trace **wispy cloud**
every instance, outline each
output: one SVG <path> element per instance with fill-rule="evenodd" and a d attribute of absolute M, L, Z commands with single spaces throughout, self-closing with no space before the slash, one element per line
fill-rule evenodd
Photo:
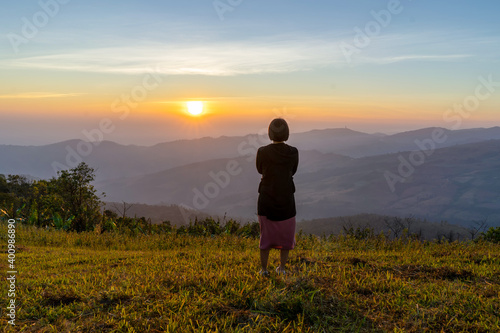
<path fill-rule="evenodd" d="M 23 92 L 25 93 L 14 94 L 0 95 L 0 99 L 32 99 L 53 98 L 74 97 L 74 96 L 85 95 L 82 93 L 63 93 L 43 92 Z"/>
<path fill-rule="evenodd" d="M 103 72 L 134 74 L 150 71 L 152 67 L 165 74 L 178 75 L 188 75 L 192 74 L 224 76 L 229 75 L 276 72 L 287 72 L 311 69 L 341 60 L 332 50 L 331 44 L 320 41 L 292 41 L 258 42 L 220 42 L 201 45 L 191 45 L 181 44 L 173 45 L 154 43 L 139 46 L 127 47 L 102 48 L 72 51 L 56 54 L 15 59 L 3 63 L 12 67 L 93 72 Z"/>
<path fill-rule="evenodd" d="M 346 66 L 345 57 L 338 46 L 345 38 L 324 35 L 317 37 L 306 36 L 290 37 L 276 36 L 262 39 L 239 41 L 218 41 L 192 44 L 177 42 L 173 43 L 145 42 L 139 44 L 135 41 L 119 46 L 66 51 L 55 54 L 5 60 L 1 66 L 6 67 L 74 71 L 137 74 L 153 70 L 167 75 L 195 75 L 226 76 L 246 74 L 277 73 L 301 71 L 322 68 L 326 66 Z M 370 46 L 355 55 L 355 64 L 384 64 L 408 61 L 444 61 L 465 59 L 478 56 L 477 49 L 472 45 L 466 45 L 459 40 L 452 40 L 452 45 L 460 45 L 460 48 L 452 48 L 449 43 L 444 46 L 443 39 L 437 36 L 429 40 L 429 34 L 421 33 L 417 35 L 386 35 L 375 38 Z M 456 50 L 456 53 L 449 53 L 450 49 Z"/>
<path fill-rule="evenodd" d="M 360 61 L 367 63 L 383 64 L 387 64 L 406 61 L 448 61 L 464 59 L 473 57 L 472 55 L 466 54 L 457 54 L 435 55 L 418 55 L 412 54 L 414 55 L 405 55 L 385 57 L 378 57 L 362 58 Z"/>

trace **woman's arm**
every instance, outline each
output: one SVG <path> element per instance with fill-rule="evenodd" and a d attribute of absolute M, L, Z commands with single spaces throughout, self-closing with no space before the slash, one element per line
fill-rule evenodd
<path fill-rule="evenodd" d="M 296 172 L 298 168 L 299 158 L 298 149 L 297 151 L 296 158 L 294 162 L 294 164 L 292 170 L 292 174 L 293 176 Z"/>
<path fill-rule="evenodd" d="M 261 174 L 263 173 L 262 158 L 262 154 L 260 148 L 259 148 L 257 152 L 256 159 L 256 167 L 259 174 Z"/>

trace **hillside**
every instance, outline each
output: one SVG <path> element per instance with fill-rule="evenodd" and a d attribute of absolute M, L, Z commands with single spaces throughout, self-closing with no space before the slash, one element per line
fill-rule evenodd
<path fill-rule="evenodd" d="M 15 329 L 8 325 L 6 315 L 1 316 L 0 323 L 5 332 L 80 332 L 105 332 L 124 331 L 147 332 L 191 332 L 212 331 L 235 332 L 442 332 L 498 332 L 500 328 L 499 310 L 500 282 L 500 245 L 489 243 L 428 243 L 334 238 L 326 240 L 303 236 L 298 238 L 296 248 L 291 253 L 286 276 L 272 275 L 268 278 L 259 277 L 258 239 L 236 237 L 231 235 L 212 237 L 181 235 L 141 235 L 134 237 L 117 234 L 73 233 L 24 227 L 16 231 L 17 259 L 21 267 L 16 279 L 17 308 Z M 270 267 L 273 273 L 278 260 L 277 253 L 271 252 Z M 1 255 L 0 267 L 6 272 L 6 253 Z M 5 309 L 9 299 L 1 297 L 0 306 Z M 2 222 L 0 231 L 6 235 L 6 227 Z"/>
<path fill-rule="evenodd" d="M 97 144 L 84 143 L 79 140 L 71 140 L 43 146 L 24 146 L 0 145 L 0 155 L 3 159 L 0 163 L 0 174 L 24 174 L 39 178 L 49 178 L 56 176 L 53 165 L 73 167 L 81 160 L 97 169 L 97 180 L 104 180 L 145 175 L 184 165 L 216 159 L 227 158 L 250 157 L 255 155 L 256 148 L 269 143 L 267 136 L 247 135 L 238 137 L 205 138 L 190 140 L 181 140 L 163 143 L 148 147 L 132 145 L 121 145 L 107 140 Z M 407 132 L 386 136 L 378 134 L 369 134 L 341 128 L 335 129 L 316 130 L 292 134 L 289 143 L 296 146 L 301 150 L 314 150 L 324 153 L 333 153 L 353 157 L 371 156 L 419 149 L 414 140 L 424 140 L 431 137 L 432 128 Z M 438 144 L 437 148 L 477 142 L 493 139 L 500 139 L 500 127 L 450 131 L 442 129 L 447 137 L 445 142 Z"/>
<path fill-rule="evenodd" d="M 194 140 L 182 140 L 159 144 L 149 147 L 130 145 L 122 145 L 108 141 L 92 144 L 88 143 L 82 144 L 80 140 L 71 140 L 50 145 L 40 146 L 22 146 L 0 145 L 0 156 L 4 157 L 0 165 L 0 174 L 27 174 L 41 178 L 49 178 L 55 176 L 53 164 L 73 167 L 71 164 L 82 160 L 98 169 L 97 179 L 109 179 L 147 174 L 182 165 L 217 158 L 238 156 L 237 147 L 243 138 L 237 137 L 230 138 L 226 137 L 214 138 L 205 138 Z"/>
<path fill-rule="evenodd" d="M 433 137 L 433 132 L 436 131 L 442 132 L 443 142 L 434 142 L 435 148 L 444 148 L 459 145 L 500 139 L 500 127 L 484 128 L 456 130 L 450 130 L 442 128 L 431 127 L 384 136 L 377 138 L 372 138 L 367 142 L 361 144 L 353 145 L 349 147 L 341 147 L 335 150 L 324 150 L 327 151 L 334 151 L 339 154 L 355 157 L 375 156 L 378 155 L 418 150 L 423 149 L 416 143 L 426 141 Z"/>
<path fill-rule="evenodd" d="M 500 198 L 498 171 L 500 167 L 500 140 L 485 142 L 438 149 L 420 165 L 414 168 L 413 172 L 401 182 L 395 184 L 393 193 L 385 177 L 387 171 L 399 176 L 398 168 L 401 164 L 401 157 L 408 160 L 410 153 L 404 153 L 356 159 L 349 164 L 335 170 L 325 170 L 320 174 L 309 174 L 303 178 L 297 177 L 297 187 L 302 189 L 296 197 L 304 204 L 301 208 L 304 215 L 312 218 L 321 211 L 324 217 L 356 214 L 360 211 L 388 215 L 408 216 L 412 215 L 430 220 L 446 220 L 452 223 L 466 223 L 476 220 L 488 219 L 493 225 L 498 225 L 500 220 Z"/>
<path fill-rule="evenodd" d="M 484 129 L 470 129 L 453 131 L 436 128 L 429 128 L 390 135 L 368 134 L 346 129 L 325 129 L 293 134 L 289 143 L 300 148 L 300 165 L 296 175 L 298 218 L 304 220 L 369 213 L 400 216 L 413 216 L 436 222 L 446 220 L 451 223 L 469 224 L 474 221 L 487 220 L 490 225 L 500 225 L 500 213 L 498 177 L 500 127 Z M 110 142 L 103 142 L 93 147 L 91 153 L 83 159 L 96 170 L 96 187 L 107 194 L 106 201 L 140 203 L 152 205 L 183 205 L 210 215 L 239 217 L 254 220 L 259 178 L 254 166 L 256 147 L 269 143 L 267 138 L 249 135 L 242 137 L 224 137 L 174 141 L 149 147 L 125 146 Z M 51 177 L 54 171 L 51 166 L 54 162 L 60 163 L 77 158 L 67 152 L 76 151 L 82 142 L 75 140 L 39 147 L 0 146 L 0 174 L 26 174 L 36 177 Z M 428 145 L 434 131 L 440 131 L 443 140 Z M 424 159 L 416 167 L 408 165 L 410 157 Z M 433 150 L 419 151 L 422 145 Z"/>
<path fill-rule="evenodd" d="M 385 176 L 388 171 L 397 175 L 401 157 L 408 159 L 411 153 L 407 152 L 355 159 L 333 154 L 323 154 L 311 151 L 301 151 L 301 160 L 295 180 L 297 189 L 296 197 L 299 219 L 309 219 L 353 215 L 361 213 L 372 213 L 384 215 L 413 216 L 437 222 L 445 220 L 451 223 L 465 224 L 486 219 L 491 226 L 500 225 L 500 180 L 497 174 L 500 167 L 500 139 L 483 142 L 437 149 L 402 182 L 395 183 L 393 193 Z M 105 191 L 111 200 L 154 204 L 163 203 L 183 204 L 215 214 L 254 218 L 259 176 L 252 161 L 243 158 L 214 160 L 171 169 L 141 177 L 120 179 L 98 183 L 99 190 Z M 236 161 L 241 169 L 239 174 L 230 177 L 227 186 L 218 188 L 215 198 L 209 198 L 204 194 L 204 187 L 216 181 L 210 175 L 218 174 L 225 170 L 229 161 Z"/>
<path fill-rule="evenodd" d="M 140 177 L 115 179 L 96 183 L 97 188 L 107 193 L 107 199 L 111 201 L 142 202 L 150 204 L 163 204 L 167 203 L 180 204 L 207 211 L 212 214 L 238 216 L 249 218 L 254 217 L 258 182 L 261 176 L 256 172 L 254 159 L 250 160 L 244 157 L 229 159 L 220 159 L 191 164 Z M 311 172 L 344 164 L 352 159 L 334 154 L 324 154 L 313 151 L 303 151 L 301 155 L 301 165 L 298 175 L 306 170 Z M 217 183 L 216 178 L 222 186 L 217 185 L 217 189 L 210 188 L 209 191 L 219 191 L 213 199 L 205 194 L 205 185 Z M 236 163 L 237 174 L 226 177 L 228 163 Z"/>

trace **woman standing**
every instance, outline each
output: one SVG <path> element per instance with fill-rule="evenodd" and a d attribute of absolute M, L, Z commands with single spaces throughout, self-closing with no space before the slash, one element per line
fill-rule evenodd
<path fill-rule="evenodd" d="M 258 216 L 260 227 L 260 241 L 261 275 L 268 275 L 267 267 L 270 248 L 280 249 L 280 266 L 275 270 L 280 274 L 284 274 L 289 252 L 295 245 L 295 222 L 296 211 L 294 195 L 295 189 L 293 178 L 298 166 L 298 149 L 284 143 L 289 139 L 289 127 L 284 119 L 278 118 L 273 120 L 269 126 L 268 133 L 272 143 L 259 148 L 256 159 L 256 166 L 258 171 L 262 176 L 259 187 L 258 210 Z"/>

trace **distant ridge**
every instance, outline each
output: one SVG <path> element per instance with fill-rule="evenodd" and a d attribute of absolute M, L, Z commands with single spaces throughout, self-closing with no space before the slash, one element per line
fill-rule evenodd
<path fill-rule="evenodd" d="M 500 168 L 500 127 L 453 130 L 431 127 L 392 135 L 368 134 L 345 128 L 317 130 L 292 134 L 289 143 L 299 148 L 300 156 L 299 169 L 295 178 L 297 189 L 296 197 L 300 220 L 364 213 L 405 216 L 409 214 L 425 218 L 464 223 L 486 218 L 498 224 L 500 220 L 500 186 L 498 172 Z M 96 187 L 108 194 L 107 200 L 134 202 L 149 204 L 184 204 L 211 214 L 238 216 L 255 218 L 255 204 L 260 176 L 255 169 L 255 155 L 257 147 L 270 143 L 264 136 L 248 135 L 237 137 L 225 137 L 175 141 L 149 146 L 123 145 L 105 140 L 98 145 L 72 140 L 41 146 L 24 146 L 0 145 L 0 174 L 22 174 L 37 178 L 50 178 L 55 176 L 52 163 L 67 164 L 68 158 L 76 162 L 78 145 L 91 146 L 91 153 L 79 158 L 97 170 Z M 387 171 L 399 176 L 401 159 L 408 160 L 411 151 L 419 152 L 422 146 L 416 143 L 426 141 L 424 146 L 433 150 L 419 153 L 426 159 L 395 183 L 393 193 L 386 179 Z M 235 163 L 241 172 L 231 176 L 227 185 L 225 179 L 213 179 L 226 170 L 228 163 Z M 198 202 L 204 202 L 196 208 L 193 200 L 196 194 L 204 192 L 210 182 L 218 186 L 210 185 L 213 193 Z M 447 139 L 429 144 L 433 131 L 438 131 Z"/>
<path fill-rule="evenodd" d="M 301 150 L 299 169 L 295 177 L 298 215 L 300 219 L 309 219 L 367 213 L 403 216 L 411 215 L 433 221 L 447 220 L 451 223 L 469 223 L 487 218 L 492 223 L 500 223 L 500 175 L 500 140 L 490 140 L 482 142 L 437 149 L 407 177 L 396 183 L 392 192 L 384 173 L 389 172 L 397 175 L 401 157 L 407 159 L 410 151 L 355 159 L 340 155 Z M 229 179 L 228 184 L 219 188 L 216 197 L 207 199 L 204 207 L 195 207 L 208 212 L 227 213 L 233 216 L 254 217 L 257 194 L 257 186 L 260 178 L 253 162 L 242 157 L 235 159 L 220 159 L 196 163 L 138 177 L 99 182 L 99 189 L 105 191 L 112 200 L 140 201 L 155 204 L 161 201 L 194 206 L 195 193 L 202 193 L 207 184 L 217 182 L 209 175 L 222 172 L 229 161 L 236 161 L 241 169 L 241 173 Z"/>

